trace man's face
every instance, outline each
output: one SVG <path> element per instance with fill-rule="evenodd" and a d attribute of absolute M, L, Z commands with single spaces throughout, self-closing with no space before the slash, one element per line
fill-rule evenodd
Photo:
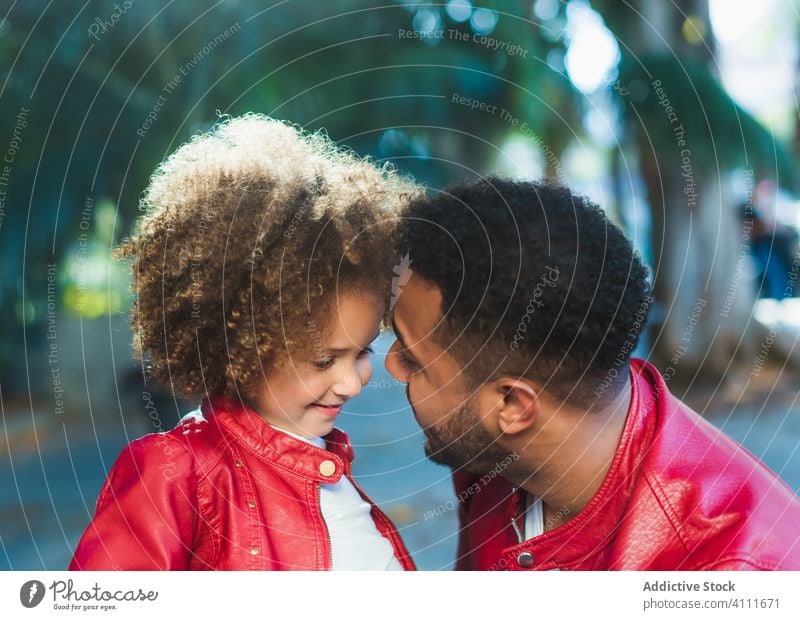
<path fill-rule="evenodd" d="M 483 425 L 475 389 L 470 390 L 468 378 L 463 375 L 461 366 L 453 356 L 435 341 L 434 332 L 443 318 L 441 310 L 442 298 L 439 288 L 412 273 L 398 298 L 393 315 L 393 325 L 397 339 L 390 349 L 386 359 L 387 370 L 397 379 L 407 383 L 407 395 L 417 421 L 426 437 L 425 450 L 429 458 L 438 463 L 477 473 L 485 473 L 511 453 L 500 447 L 492 433 Z"/>

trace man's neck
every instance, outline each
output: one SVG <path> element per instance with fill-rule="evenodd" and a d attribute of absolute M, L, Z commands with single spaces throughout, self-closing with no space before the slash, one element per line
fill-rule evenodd
<path fill-rule="evenodd" d="M 541 497 L 543 505 L 544 530 L 549 531 L 567 522 L 579 514 L 597 493 L 607 474 L 616 453 L 626 421 L 631 399 L 631 386 L 627 383 L 622 391 L 609 406 L 600 411 L 588 411 L 570 418 L 578 422 L 559 423 L 553 418 L 522 451 L 520 460 L 514 470 L 506 476 L 510 481 L 534 496 Z M 554 415 L 567 416 L 563 412 Z"/>

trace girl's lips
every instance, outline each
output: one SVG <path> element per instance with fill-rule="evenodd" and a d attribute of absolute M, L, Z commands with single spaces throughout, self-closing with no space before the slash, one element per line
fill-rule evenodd
<path fill-rule="evenodd" d="M 313 407 L 314 406 L 324 414 L 329 416 L 334 417 L 340 413 L 342 405 L 331 406 L 325 405 L 318 403 L 314 403 Z"/>

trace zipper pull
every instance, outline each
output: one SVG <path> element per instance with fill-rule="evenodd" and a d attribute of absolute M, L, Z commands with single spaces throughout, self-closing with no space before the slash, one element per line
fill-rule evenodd
<path fill-rule="evenodd" d="M 524 542 L 524 537 L 517 523 L 517 519 L 520 513 L 520 508 L 522 500 L 522 491 L 515 485 L 513 489 L 509 504 L 509 512 L 511 525 L 518 539 L 518 544 Z"/>

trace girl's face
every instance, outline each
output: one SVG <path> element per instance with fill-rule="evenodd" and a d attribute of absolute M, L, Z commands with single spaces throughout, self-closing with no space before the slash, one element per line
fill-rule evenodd
<path fill-rule="evenodd" d="M 340 293 L 331 318 L 331 329 L 324 330 L 310 322 L 308 326 L 308 335 L 312 343 L 311 359 L 290 359 L 286 364 L 266 370 L 266 382 L 253 400 L 256 411 L 273 426 L 306 437 L 321 437 L 329 433 L 347 400 L 357 395 L 372 376 L 370 343 L 379 335 L 380 322 L 384 311 L 383 305 L 369 294 Z M 321 334 L 327 330 L 327 338 Z"/>

